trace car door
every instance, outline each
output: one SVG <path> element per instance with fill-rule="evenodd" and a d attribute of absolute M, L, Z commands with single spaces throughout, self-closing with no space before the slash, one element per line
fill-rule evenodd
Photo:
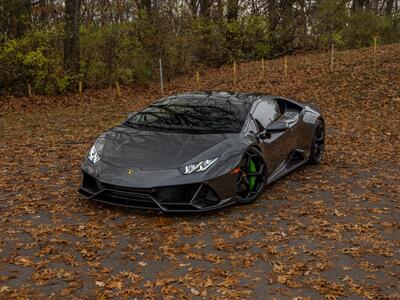
<path fill-rule="evenodd" d="M 294 149 L 298 149 L 300 151 L 304 150 L 303 144 L 308 143 L 307 139 L 303 139 L 304 135 L 305 128 L 298 125 L 302 124 L 298 121 L 301 119 L 303 108 L 300 106 L 293 103 L 289 100 L 282 98 L 275 98 L 275 102 L 277 103 L 280 108 L 282 115 L 278 121 L 284 122 L 288 125 L 288 129 L 285 132 L 284 139 L 283 148 L 288 149 L 290 155 Z M 294 159 L 296 157 L 291 157 Z"/>
<path fill-rule="evenodd" d="M 267 163 L 268 170 L 268 174 L 270 174 L 288 157 L 291 150 L 292 150 L 285 139 L 286 137 L 286 132 L 282 132 L 272 133 L 264 138 L 260 140 L 260 146 L 263 153 L 266 159 Z M 261 124 L 264 129 L 273 122 L 278 120 L 281 116 L 281 112 L 279 107 L 273 98 L 268 98 L 261 101 L 256 107 L 253 113 L 253 118 Z M 262 128 L 258 128 L 258 131 L 262 130 Z"/>

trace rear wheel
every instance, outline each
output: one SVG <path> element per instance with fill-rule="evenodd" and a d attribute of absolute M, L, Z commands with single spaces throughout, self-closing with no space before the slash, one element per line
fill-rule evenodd
<path fill-rule="evenodd" d="M 319 164 L 322 160 L 325 148 L 325 128 L 324 124 L 321 120 L 317 120 L 316 125 L 316 127 L 314 135 L 312 142 L 311 148 L 310 163 L 315 164 Z"/>
<path fill-rule="evenodd" d="M 264 161 L 261 152 L 256 149 L 252 148 L 246 151 L 243 157 L 239 167 L 239 171 L 237 175 L 237 190 L 238 202 L 244 203 L 248 203 L 253 201 L 262 193 L 265 186 L 265 179 L 266 169 Z"/>

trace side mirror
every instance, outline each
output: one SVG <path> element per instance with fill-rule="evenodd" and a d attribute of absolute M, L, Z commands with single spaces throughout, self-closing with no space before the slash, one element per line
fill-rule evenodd
<path fill-rule="evenodd" d="M 129 112 L 127 115 L 127 119 L 128 119 L 135 115 L 137 113 L 135 112 Z"/>
<path fill-rule="evenodd" d="M 268 133 L 264 128 L 264 130 L 258 133 L 257 135 L 258 139 L 265 140 L 263 139 L 270 138 L 270 133 Z"/>
<path fill-rule="evenodd" d="M 259 120 L 255 118 L 254 121 L 256 124 L 257 129 L 258 131 L 257 133 L 253 132 L 251 132 L 258 140 L 262 140 L 268 137 L 269 134 L 267 133 L 265 128 Z"/>
<path fill-rule="evenodd" d="M 269 133 L 276 133 L 286 131 L 289 127 L 288 123 L 284 122 L 276 121 L 278 122 L 273 122 L 268 125 L 266 129 L 266 132 Z"/>

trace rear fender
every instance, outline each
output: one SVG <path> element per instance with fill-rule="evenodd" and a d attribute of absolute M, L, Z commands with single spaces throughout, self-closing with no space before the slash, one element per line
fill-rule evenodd
<path fill-rule="evenodd" d="M 311 152 L 311 146 L 316 127 L 316 123 L 318 119 L 321 119 L 324 123 L 324 121 L 320 113 L 317 112 L 313 109 L 307 109 L 302 119 L 302 127 L 304 128 L 300 128 L 300 131 L 304 132 L 304 135 L 300 138 L 298 139 L 298 143 L 304 151 L 304 153 L 305 157 L 309 157 Z"/>

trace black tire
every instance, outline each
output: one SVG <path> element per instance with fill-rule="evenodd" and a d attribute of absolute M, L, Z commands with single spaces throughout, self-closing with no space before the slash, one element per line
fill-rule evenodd
<path fill-rule="evenodd" d="M 237 201 L 241 203 L 249 203 L 257 199 L 262 193 L 265 187 L 266 183 L 266 166 L 263 157 L 262 153 L 258 150 L 254 148 L 251 148 L 247 150 L 242 159 L 239 167 L 240 171 L 237 175 Z M 253 170 L 249 171 L 249 164 L 252 168 L 256 167 L 255 171 Z"/>
<path fill-rule="evenodd" d="M 310 163 L 316 165 L 320 163 L 322 161 L 325 149 L 325 126 L 322 120 L 318 119 L 315 125 L 315 129 L 313 138 L 311 146 Z"/>

